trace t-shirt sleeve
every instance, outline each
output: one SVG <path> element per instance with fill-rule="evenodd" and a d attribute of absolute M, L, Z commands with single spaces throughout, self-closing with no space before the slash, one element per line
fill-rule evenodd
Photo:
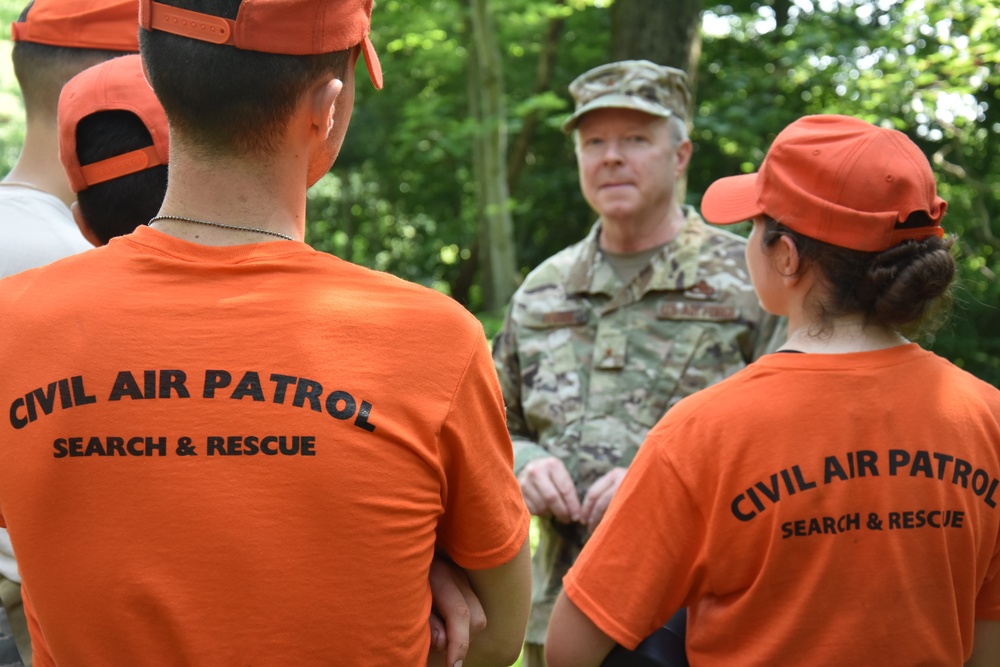
<path fill-rule="evenodd" d="M 513 472 L 513 452 L 506 424 L 504 406 L 496 374 L 485 338 L 480 329 L 480 339 L 458 384 L 440 436 L 442 462 L 445 474 L 444 505 L 445 511 L 438 530 L 439 543 L 459 566 L 468 569 L 487 569 L 504 564 L 516 555 L 527 537 L 530 519 Z"/>
<path fill-rule="evenodd" d="M 987 567 L 986 575 L 976 597 L 975 614 L 977 619 L 988 620 L 1000 620 L 1000 530 L 994 539 L 992 557 Z M 977 387 L 981 387 L 985 394 L 985 401 L 993 407 L 993 424 L 1000 423 L 1000 404 L 997 400 L 997 393 L 995 389 L 977 381 Z M 994 507 L 993 511 L 997 511 Z"/>
<path fill-rule="evenodd" d="M 997 546 L 989 565 L 985 579 L 976 597 L 976 618 L 987 620 L 1000 620 L 1000 535 L 997 535 Z"/>
<path fill-rule="evenodd" d="M 664 432 L 658 427 L 652 431 L 630 467 L 603 520 L 563 582 L 567 595 L 586 616 L 617 643 L 631 649 L 665 623 L 685 602 L 692 592 L 703 586 L 705 575 L 704 549 L 705 521 L 696 503 L 657 440 Z"/>

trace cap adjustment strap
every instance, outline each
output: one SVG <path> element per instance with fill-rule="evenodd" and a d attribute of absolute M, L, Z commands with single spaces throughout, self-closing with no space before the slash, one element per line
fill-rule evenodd
<path fill-rule="evenodd" d="M 153 1 L 149 3 L 150 9 L 149 28 L 216 44 L 233 44 L 233 30 L 236 22 L 224 18 L 173 7 Z"/>
<path fill-rule="evenodd" d="M 80 170 L 88 187 L 116 178 L 143 170 L 152 167 L 164 164 L 154 145 L 119 155 L 87 165 L 81 166 Z"/>

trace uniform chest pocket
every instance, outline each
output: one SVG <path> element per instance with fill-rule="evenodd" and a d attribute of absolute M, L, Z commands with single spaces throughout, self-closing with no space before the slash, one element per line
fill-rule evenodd
<path fill-rule="evenodd" d="M 653 377 L 647 398 L 638 414 L 638 420 L 649 429 L 665 414 L 668 407 L 682 389 L 684 378 L 693 360 L 705 347 L 706 338 L 711 338 L 710 332 L 704 327 L 696 324 L 671 321 L 667 323 L 661 323 L 658 328 L 662 330 L 666 347 L 666 352 L 653 372 Z"/>
<path fill-rule="evenodd" d="M 563 426 L 581 418 L 584 413 L 585 402 L 584 397 L 588 383 L 582 372 L 581 357 L 590 346 L 587 324 L 590 315 L 587 309 L 568 309 L 561 311 L 527 315 L 525 319 L 526 328 L 521 337 L 520 348 L 523 378 L 530 378 L 523 388 L 523 408 L 534 427 L 544 431 L 545 424 Z"/>

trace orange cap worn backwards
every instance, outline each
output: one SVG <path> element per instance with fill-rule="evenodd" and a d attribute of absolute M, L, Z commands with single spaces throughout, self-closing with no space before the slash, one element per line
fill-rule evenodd
<path fill-rule="evenodd" d="M 58 105 L 59 149 L 60 157 L 74 192 L 79 192 L 99 183 L 168 163 L 169 134 L 165 112 L 143 75 L 140 55 L 129 55 L 110 60 L 85 70 L 70 80 L 62 89 Z M 124 110 L 135 114 L 145 125 L 153 139 L 153 145 L 86 165 L 80 166 L 76 143 L 77 126 L 82 119 L 92 114 L 110 110 Z"/>
<path fill-rule="evenodd" d="M 24 21 L 14 22 L 11 27 L 11 39 L 16 42 L 29 42 L 54 46 L 87 49 L 138 52 L 138 0 L 33 0 L 23 14 Z"/>
<path fill-rule="evenodd" d="M 376 52 L 369 38 L 372 0 L 242 0 L 235 20 L 173 7 L 151 0 L 140 0 L 139 20 L 142 27 L 148 30 L 158 30 L 206 42 L 229 45 L 241 49 L 275 54 L 296 55 L 316 55 L 345 50 L 360 44 L 371 80 L 378 90 L 383 86 L 382 72 Z"/>
<path fill-rule="evenodd" d="M 799 233 L 830 244 L 856 250 L 872 252 L 888 249 L 904 240 L 944 235 L 940 223 L 948 204 L 937 195 L 934 175 L 926 157 L 904 133 L 876 126 L 856 118 L 838 115 L 811 115 L 795 121 L 778 134 L 757 173 L 726 177 L 711 184 L 703 196 L 702 213 L 707 222 L 722 225 L 745 221 L 764 214 Z M 933 224 L 917 227 L 903 225 L 911 213 L 924 211 Z"/>

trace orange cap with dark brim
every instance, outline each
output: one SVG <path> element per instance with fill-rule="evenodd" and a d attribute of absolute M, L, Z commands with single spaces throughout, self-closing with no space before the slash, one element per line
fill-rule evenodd
<path fill-rule="evenodd" d="M 148 30 L 157 30 L 212 43 L 228 45 L 245 50 L 288 55 L 316 55 L 345 50 L 360 44 L 371 80 L 378 90 L 383 87 L 383 76 L 377 55 L 369 37 L 371 20 L 372 0 L 243 0 L 235 20 L 177 8 L 150 0 L 140 0 L 139 19 L 141 26 Z"/>

